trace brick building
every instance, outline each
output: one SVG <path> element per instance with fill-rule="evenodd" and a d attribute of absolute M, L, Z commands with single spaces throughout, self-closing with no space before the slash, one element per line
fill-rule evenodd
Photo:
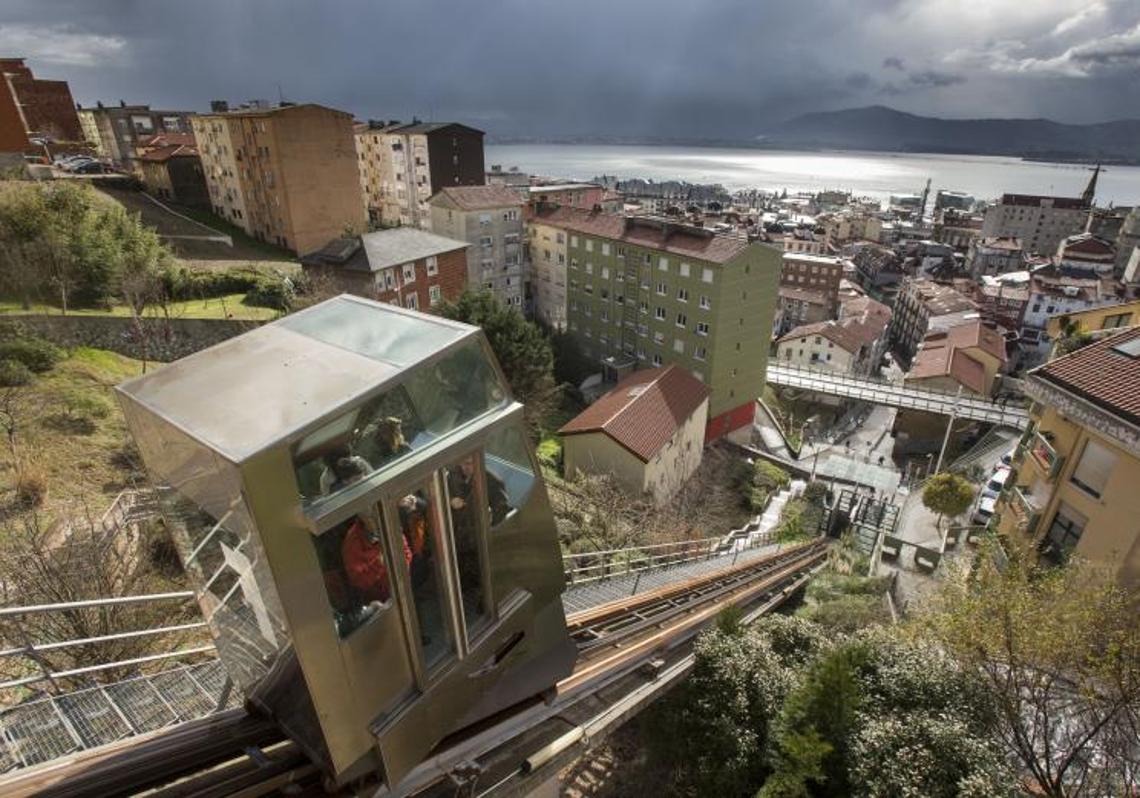
<path fill-rule="evenodd" d="M 184 205 L 209 209 L 211 205 L 202 165 L 196 146 L 192 143 L 162 140 L 147 148 L 134 160 L 137 173 L 149 193 L 163 200 L 170 200 Z M 187 134 L 179 135 L 192 139 Z"/>
<path fill-rule="evenodd" d="M 0 59 L 0 91 L 6 92 L 15 104 L 26 135 L 44 137 L 52 140 L 74 142 L 84 140 L 74 102 L 68 85 L 66 81 L 40 79 L 35 77 L 22 58 Z M 0 139 L 10 138 L 11 134 L 0 133 Z M 4 117 L 0 115 L 0 122 L 4 122 Z"/>
<path fill-rule="evenodd" d="M 334 289 L 379 301 L 427 311 L 444 301 L 454 301 L 467 287 L 466 243 L 408 227 L 376 231 L 352 238 L 336 238 L 322 248 L 300 258 L 305 275 L 317 281 L 330 280 Z"/>
<path fill-rule="evenodd" d="M 367 223 L 361 196 L 351 114 L 315 104 L 302 104 L 265 108 L 253 108 L 194 116 L 192 123 L 214 212 L 255 238 L 301 254 L 314 251 L 348 230 L 363 231 Z"/>

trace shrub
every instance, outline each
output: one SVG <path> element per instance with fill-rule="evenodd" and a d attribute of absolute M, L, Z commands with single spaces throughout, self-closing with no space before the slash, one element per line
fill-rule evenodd
<path fill-rule="evenodd" d="M 243 304 L 259 307 L 266 307 L 278 310 L 286 311 L 290 308 L 295 296 L 293 287 L 291 282 L 283 278 L 261 278 L 246 294 L 243 300 Z"/>
<path fill-rule="evenodd" d="M 15 487 L 15 499 L 20 506 L 26 509 L 38 508 L 43 504 L 48 492 L 48 482 L 46 474 L 41 470 L 34 468 L 25 468 L 18 475 Z"/>
<path fill-rule="evenodd" d="M 193 271 L 185 268 L 167 271 L 163 276 L 163 287 L 167 295 L 173 300 L 178 301 L 210 298 L 248 292 L 254 289 L 263 278 L 259 272 L 253 269 L 229 269 L 221 271 Z"/>
<path fill-rule="evenodd" d="M 33 373 L 25 364 L 17 360 L 7 359 L 2 359 L 0 362 L 0 387 L 17 387 L 29 384 L 33 378 Z"/>
<path fill-rule="evenodd" d="M 760 487 L 783 489 L 789 485 L 791 480 L 788 473 L 779 467 L 763 459 L 756 459 L 753 468 L 753 484 Z"/>
<path fill-rule="evenodd" d="M 7 360 L 15 361 L 22 364 L 31 372 L 42 373 L 51 369 L 63 356 L 63 351 L 50 343 L 41 339 L 26 337 L 21 337 L 0 341 L 0 361 Z"/>

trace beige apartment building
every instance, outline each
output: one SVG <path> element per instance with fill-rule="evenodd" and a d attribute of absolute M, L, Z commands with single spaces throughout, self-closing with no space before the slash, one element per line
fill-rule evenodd
<path fill-rule="evenodd" d="M 528 245 L 530 256 L 533 309 L 535 318 L 558 331 L 565 331 L 567 327 L 567 262 L 568 258 L 567 235 L 563 229 L 543 222 L 539 217 L 528 222 Z"/>
<path fill-rule="evenodd" d="M 214 212 L 258 240 L 265 241 L 300 254 L 310 253 L 350 231 L 357 234 L 366 230 L 366 218 L 361 198 L 351 114 L 314 104 L 236 110 L 197 116 L 191 119 Z"/>
<path fill-rule="evenodd" d="M 1140 454 L 1140 328 L 1132 328 L 1104 338 L 1029 372 L 1025 390 L 1034 400 L 1030 427 L 1013 460 L 1014 472 L 997 504 L 995 518 L 997 532 L 1014 545 L 1032 546 L 1043 560 L 1060 563 L 1072 553 L 1103 567 L 1122 584 L 1140 584 Z"/>
<path fill-rule="evenodd" d="M 411 226 L 432 230 L 432 212 L 429 201 L 434 194 L 447 187 L 484 185 L 485 179 L 483 143 L 483 132 L 458 123 L 410 123 L 372 121 L 355 125 L 354 134 L 360 184 L 365 211 L 371 224 L 387 227 Z"/>

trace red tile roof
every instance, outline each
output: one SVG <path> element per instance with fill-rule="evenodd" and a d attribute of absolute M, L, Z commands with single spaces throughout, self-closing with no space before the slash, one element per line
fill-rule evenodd
<path fill-rule="evenodd" d="M 163 132 L 149 137 L 141 141 L 137 145 L 140 149 L 162 147 L 178 144 L 189 145 L 196 145 L 196 140 L 193 133 Z"/>
<path fill-rule="evenodd" d="M 986 394 L 985 369 L 981 363 L 968 355 L 965 351 L 951 347 L 921 348 L 914 358 L 911 369 L 906 376 L 906 382 L 936 377 L 949 376 L 965 387 L 981 395 Z"/>
<path fill-rule="evenodd" d="M 623 242 L 633 245 L 667 252 L 709 262 L 724 263 L 736 257 L 750 246 L 745 238 L 723 235 L 714 235 L 711 230 L 689 227 L 678 224 L 570 207 L 542 208 L 533 217 L 534 221 L 572 231 Z"/>
<path fill-rule="evenodd" d="M 522 206 L 526 201 L 522 194 L 514 189 L 500 185 L 483 185 L 479 186 L 454 186 L 441 189 L 433 198 L 441 196 L 445 197 L 462 210 L 469 211 L 518 206 Z"/>
<path fill-rule="evenodd" d="M 1134 327 L 1081 348 L 1067 355 L 1051 361 L 1029 372 L 1030 378 L 1037 378 L 1062 388 L 1133 424 L 1140 424 L 1140 355 L 1131 355 L 1117 349 L 1122 345 L 1130 344 L 1140 353 L 1140 327 Z"/>
<path fill-rule="evenodd" d="M 624 379 L 614 388 L 561 428 L 561 435 L 603 432 L 644 462 L 648 462 L 673 436 L 710 395 L 709 387 L 675 364 L 663 367 L 636 371 Z"/>
<path fill-rule="evenodd" d="M 926 335 L 922 343 L 924 349 L 943 347 L 961 349 L 978 348 L 1004 363 L 1007 359 L 1004 338 L 995 330 L 985 325 L 978 320 L 931 332 Z"/>
<path fill-rule="evenodd" d="M 857 354 L 863 342 L 860 336 L 850 330 L 844 325 L 833 320 L 819 322 L 797 326 L 778 339 L 777 343 L 818 335 L 827 339 L 851 354 Z"/>

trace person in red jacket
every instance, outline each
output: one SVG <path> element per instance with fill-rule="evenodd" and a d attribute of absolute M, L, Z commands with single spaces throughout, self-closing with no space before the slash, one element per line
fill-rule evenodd
<path fill-rule="evenodd" d="M 384 557 L 381 541 L 381 531 L 370 515 L 358 516 L 346 534 L 342 546 L 342 559 L 349 584 L 363 602 L 368 603 L 373 601 L 386 602 L 391 594 L 390 576 Z M 410 567 L 413 557 L 412 551 L 405 537 L 401 535 L 405 568 Z"/>

